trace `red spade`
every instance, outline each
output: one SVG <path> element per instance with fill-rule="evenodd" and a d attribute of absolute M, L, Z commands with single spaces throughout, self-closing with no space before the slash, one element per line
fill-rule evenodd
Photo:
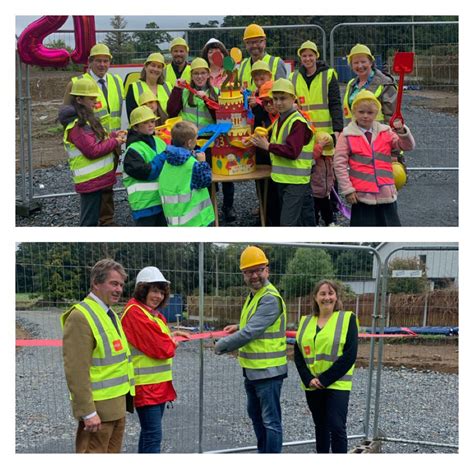
<path fill-rule="evenodd" d="M 396 109 L 389 122 L 390 126 L 393 127 L 393 123 L 396 119 L 400 119 L 404 123 L 403 117 L 401 113 L 401 105 L 403 93 L 404 79 L 404 75 L 412 73 L 413 69 L 414 61 L 414 52 L 398 52 L 394 54 L 393 71 L 394 72 L 399 75 L 397 98 L 396 105 Z"/>

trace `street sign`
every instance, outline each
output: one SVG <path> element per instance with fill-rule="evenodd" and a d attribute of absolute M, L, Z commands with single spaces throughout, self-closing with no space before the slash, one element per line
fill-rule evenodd
<path fill-rule="evenodd" d="M 424 271 L 420 270 L 393 270 L 392 273 L 392 277 L 399 278 L 421 278 Z"/>

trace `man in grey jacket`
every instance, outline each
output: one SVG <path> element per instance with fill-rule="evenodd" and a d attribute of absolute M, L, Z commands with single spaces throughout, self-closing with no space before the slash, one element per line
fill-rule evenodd
<path fill-rule="evenodd" d="M 283 379 L 287 377 L 286 333 L 286 305 L 276 288 L 268 281 L 269 273 L 268 260 L 263 251 L 255 246 L 249 246 L 241 253 L 240 266 L 246 285 L 250 288 L 250 292 L 243 306 L 239 325 L 228 325 L 223 330 L 232 334 L 221 339 L 216 343 L 215 350 L 218 355 L 239 349 L 239 361 L 243 369 L 245 390 L 247 394 L 247 412 L 252 421 L 257 440 L 258 453 L 280 453 L 282 448 L 283 434 L 282 430 L 280 396 Z"/>

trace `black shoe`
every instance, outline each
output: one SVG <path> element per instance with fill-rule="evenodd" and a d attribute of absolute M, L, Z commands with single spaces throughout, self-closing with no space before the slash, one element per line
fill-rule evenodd
<path fill-rule="evenodd" d="M 233 207 L 229 207 L 223 206 L 222 210 L 225 221 L 226 222 L 232 222 L 236 220 L 236 215 L 234 210 Z"/>

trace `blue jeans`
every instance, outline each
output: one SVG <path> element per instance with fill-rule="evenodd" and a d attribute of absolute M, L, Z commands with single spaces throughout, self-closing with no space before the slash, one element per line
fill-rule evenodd
<path fill-rule="evenodd" d="M 281 453 L 283 439 L 281 409 L 280 404 L 280 397 L 283 380 L 282 376 L 268 379 L 251 381 L 246 378 L 244 383 L 247 396 L 247 412 L 252 421 L 257 440 L 258 453 Z"/>
<path fill-rule="evenodd" d="M 161 404 L 139 407 L 136 408 L 140 420 L 141 430 L 139 439 L 138 452 L 141 453 L 161 453 L 162 427 L 162 419 L 165 408 L 165 403 Z"/>

